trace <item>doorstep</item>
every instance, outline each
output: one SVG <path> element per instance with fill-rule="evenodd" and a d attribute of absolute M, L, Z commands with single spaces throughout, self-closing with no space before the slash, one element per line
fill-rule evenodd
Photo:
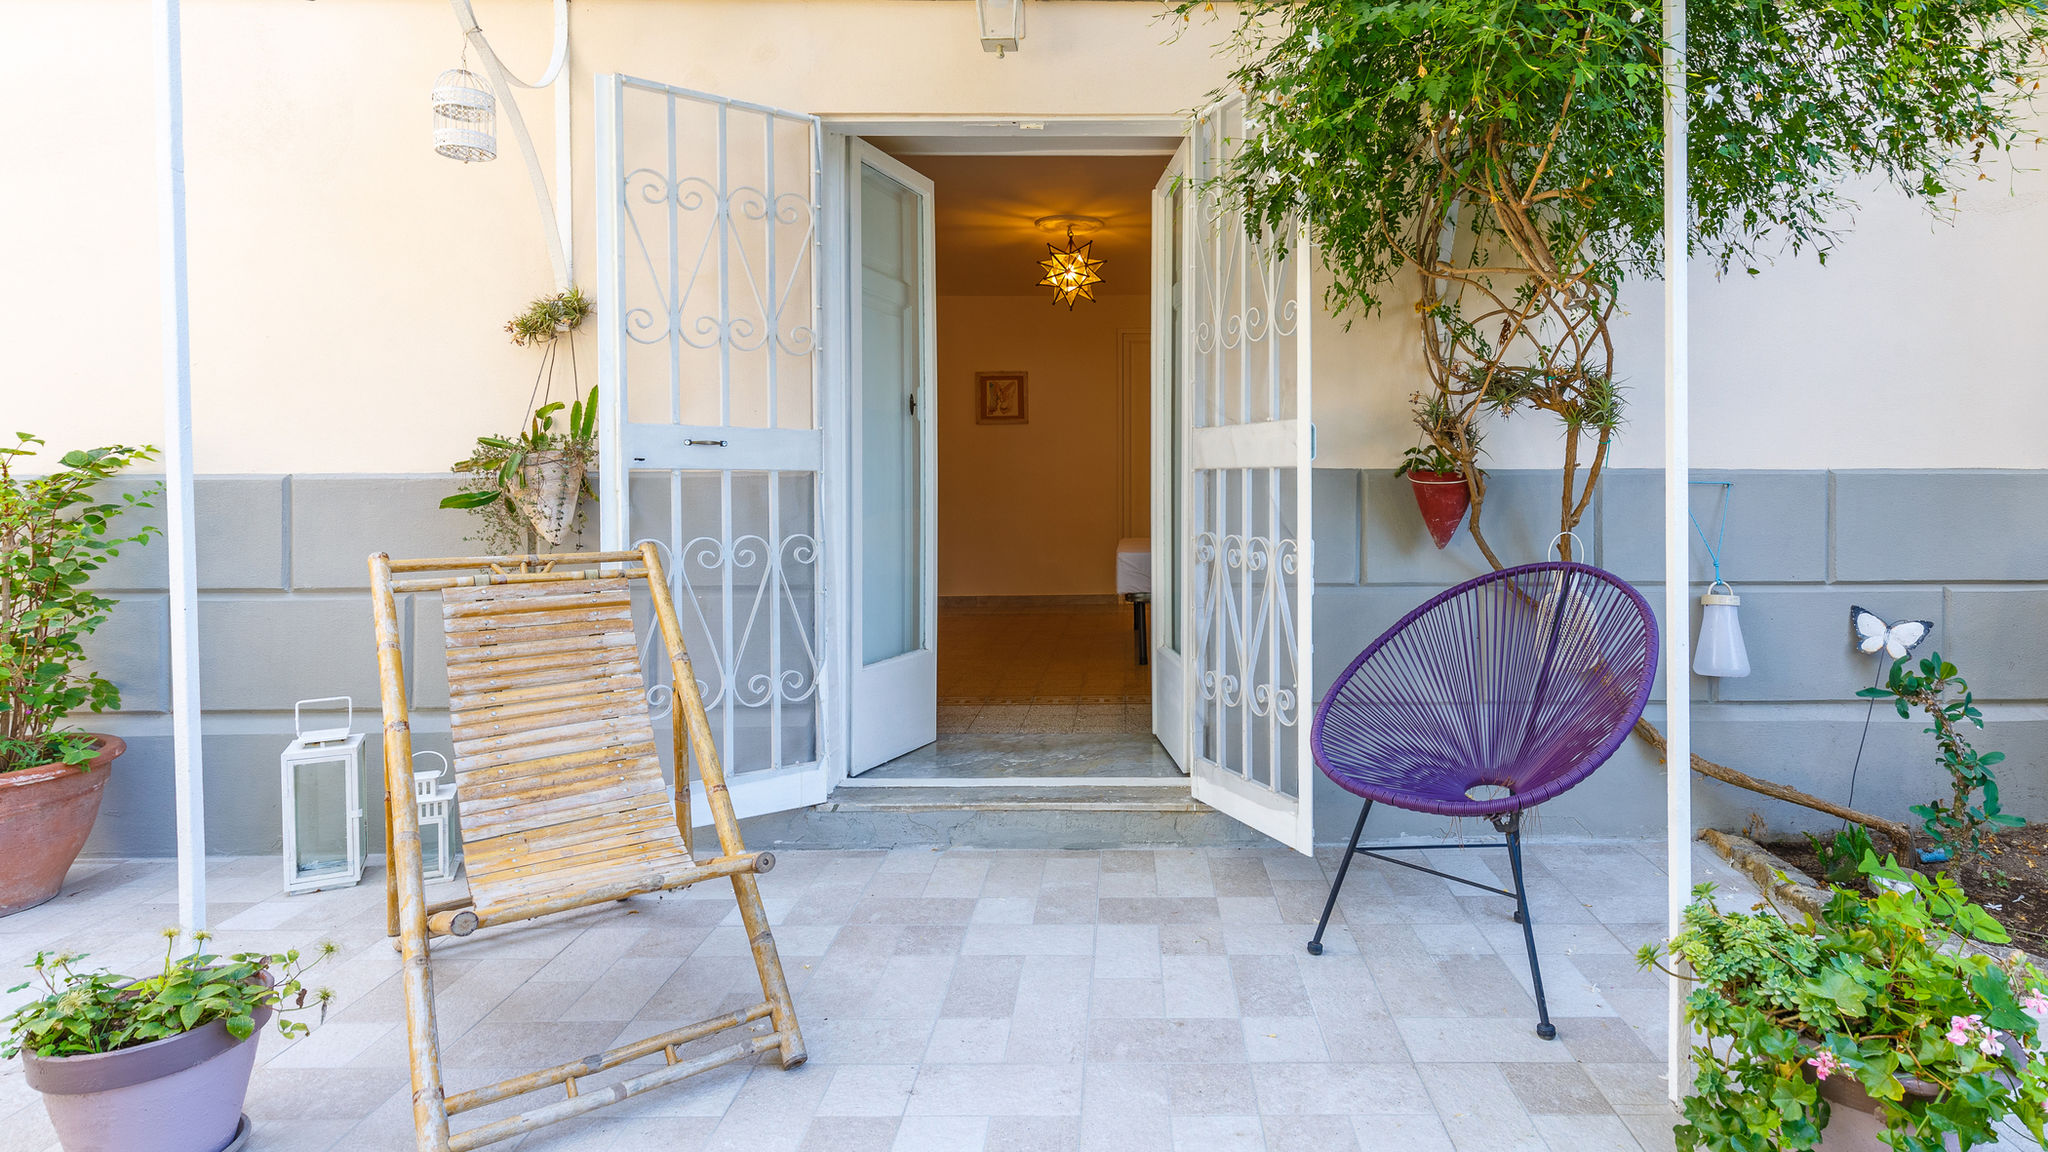
<path fill-rule="evenodd" d="M 893 781 L 886 788 L 852 782 L 839 788 L 821 805 L 744 819 L 741 828 L 750 849 L 885 849 L 913 847 L 1092 850 L 1127 847 L 1200 846 L 1262 843 L 1267 838 L 1189 796 L 1184 781 L 1017 785 L 955 780 Z"/>

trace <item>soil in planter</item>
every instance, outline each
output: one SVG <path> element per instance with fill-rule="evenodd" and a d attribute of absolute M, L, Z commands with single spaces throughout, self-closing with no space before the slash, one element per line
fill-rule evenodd
<path fill-rule="evenodd" d="M 2048 955 L 2048 823 L 2030 823 L 2023 827 L 1999 831 L 1990 849 L 1989 877 L 1980 873 L 1975 857 L 1940 865 L 1921 865 L 1923 871 L 1948 871 L 1964 889 L 1972 901 L 1984 907 L 2012 936 L 2015 944 L 2036 955 Z M 1795 843 L 1773 843 L 1770 850 L 1819 881 L 1818 862 L 1808 842 L 1803 837 Z M 2000 885 L 1997 873 L 2003 871 L 2005 883 Z"/>

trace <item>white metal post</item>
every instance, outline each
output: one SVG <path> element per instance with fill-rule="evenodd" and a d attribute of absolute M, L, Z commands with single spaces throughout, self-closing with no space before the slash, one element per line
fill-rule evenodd
<path fill-rule="evenodd" d="M 1685 47 L 1687 0 L 1663 0 L 1665 108 L 1664 112 L 1665 470 L 1664 659 L 1666 673 L 1668 930 L 1676 934 L 1691 888 L 1691 786 L 1689 582 L 1688 177 Z M 1691 1041 L 1682 1016 L 1684 988 L 1675 977 L 1670 983 L 1668 1006 L 1667 1092 L 1675 1102 L 1684 1094 L 1683 1074 Z"/>
<path fill-rule="evenodd" d="M 613 551 L 626 549 L 630 524 L 627 498 L 630 470 L 624 447 L 624 317 L 621 311 L 624 293 L 618 248 L 623 174 L 622 89 L 616 74 L 599 74 L 594 81 L 595 168 L 597 271 L 593 292 L 599 336 L 599 498 L 600 548 Z"/>
<path fill-rule="evenodd" d="M 180 925 L 189 934 L 206 928 L 205 877 L 205 836 L 193 498 L 192 432 L 185 201 L 180 10 L 179 0 L 153 0 L 153 16 L 162 359 L 165 429 L 164 461 L 168 564 L 170 662 Z"/>

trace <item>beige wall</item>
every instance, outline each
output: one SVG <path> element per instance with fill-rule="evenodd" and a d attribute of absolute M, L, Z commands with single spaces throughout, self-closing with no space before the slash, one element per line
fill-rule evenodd
<path fill-rule="evenodd" d="M 525 301 L 552 288 L 549 268 L 523 168 L 501 118 L 499 161 L 466 167 L 431 154 L 426 94 L 437 74 L 461 59 L 459 30 L 443 0 L 186 0 L 185 10 L 196 467 L 203 472 L 406 472 L 444 469 L 481 432 L 516 425 L 532 379 L 532 355 L 507 345 L 500 326 Z M 0 76 L 0 105 L 16 111 L 0 134 L 0 310 L 21 334 L 0 385 L 8 427 L 40 431 L 56 445 L 160 439 L 149 4 L 144 0 L 7 0 L 0 4 L 0 41 L 13 51 Z M 610 70 L 821 114 L 1172 114 L 1196 104 L 1222 77 L 1202 33 L 1172 45 L 1152 3 L 1080 2 L 1032 5 L 1025 49 L 1002 60 L 979 49 L 969 3 L 914 0 L 573 0 L 578 281 L 593 280 L 591 78 Z M 549 0 L 477 0 L 478 15 L 512 69 L 532 77 L 544 62 L 551 25 Z M 553 155 L 551 94 L 519 95 L 549 168 Z M 583 380 L 595 379 L 595 340 L 581 340 Z"/>
<path fill-rule="evenodd" d="M 185 5 L 197 468 L 209 472 L 396 472 L 440 470 L 477 434 L 516 423 L 531 377 L 531 357 L 503 341 L 502 320 L 551 283 L 533 206 L 509 136 L 498 163 L 465 167 L 431 155 L 424 93 L 461 55 L 456 26 L 441 0 L 189 0 Z M 1970 186 L 1950 229 L 1882 191 L 1866 194 L 1857 227 L 1825 269 L 1806 257 L 1735 282 L 1695 278 L 1694 461 L 1703 467 L 2048 467 L 2048 335 L 2037 286 L 2048 257 L 2048 167 L 2038 151 L 2024 158 L 2036 171 Z M 59 446 L 160 438 L 148 3 L 143 0 L 4 0 L 0 41 L 15 49 L 0 76 L 0 105 L 17 111 L 0 131 L 0 310 L 20 333 L 0 381 L 9 427 L 42 432 Z M 1152 3 L 1034 3 L 1025 50 L 1000 61 L 978 49 L 965 0 L 574 0 L 578 251 L 584 284 L 592 267 L 590 79 L 611 70 L 828 114 L 1167 114 L 1194 106 L 1221 77 L 1206 28 L 1171 43 Z M 1317 326 L 1319 465 L 1387 466 L 1411 439 L 1404 401 L 1417 382 L 1407 308 L 1383 320 Z M 1633 294 L 1620 333 L 1634 404 L 1616 463 L 1658 463 L 1661 307 L 1654 283 Z M 479 0 L 479 13 L 514 70 L 537 71 L 550 29 L 548 0 Z M 1556 433 L 1532 420 L 1495 433 L 1491 465 L 1551 466 Z M 549 95 L 521 94 L 542 153 L 553 156 Z M 595 341 L 584 340 L 580 366 L 594 378 Z"/>
<path fill-rule="evenodd" d="M 1951 226 L 1887 190 L 1868 190 L 1853 227 L 1823 267 L 1809 254 L 1718 281 L 1704 264 L 1692 270 L 1692 463 L 1701 468 L 2048 468 L 2048 331 L 2039 288 L 2048 267 L 2048 170 L 2048 150 L 2030 147 L 2020 161 L 2038 170 L 1970 185 L 1960 196 Z M 1414 334 L 1413 291 L 1407 283 L 1385 314 L 1350 326 L 1322 316 L 1316 326 L 1314 397 L 1321 467 L 1390 467 L 1415 439 L 1406 400 L 1425 381 Z M 1618 467 L 1661 467 L 1663 439 L 1662 284 L 1632 284 L 1615 325 L 1619 373 L 1629 386 L 1629 418 L 1614 447 Z M 1486 464 L 1500 468 L 1561 466 L 1558 425 L 1539 416 L 1490 425 Z"/>
<path fill-rule="evenodd" d="M 1119 471 L 1119 332 L 1147 328 L 1148 297 L 1120 295 L 1078 305 L 1072 312 L 1051 306 L 1045 297 L 942 296 L 938 324 L 939 588 L 940 595 L 1065 595 L 1114 593 L 1114 550 L 1124 522 Z M 1021 426 L 975 423 L 974 373 L 1011 370 L 1028 372 L 1028 423 Z"/>

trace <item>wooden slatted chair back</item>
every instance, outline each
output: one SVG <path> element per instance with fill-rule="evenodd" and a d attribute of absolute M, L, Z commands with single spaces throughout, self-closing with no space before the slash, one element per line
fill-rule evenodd
<path fill-rule="evenodd" d="M 384 725 L 387 930 L 399 943 L 412 1081 L 412 1105 L 418 1152 L 465 1152 L 579 1116 L 687 1077 L 777 1051 L 785 1069 L 804 1063 L 806 1051 L 756 878 L 774 867 L 774 855 L 745 847 L 656 545 L 647 542 L 629 552 L 393 560 L 382 552 L 368 557 Z M 762 1001 L 590 1055 L 453 1094 L 445 1087 L 430 965 L 433 938 L 466 936 L 477 930 L 714 879 L 728 880 L 762 988 Z M 412 738 L 403 625 L 398 594 L 441 593 L 458 791 L 462 797 L 470 897 L 430 904 L 426 894 L 418 806 L 412 802 Z M 677 788 L 672 801 L 657 755 L 632 621 L 632 580 L 642 581 L 665 646 L 674 687 L 671 731 Z M 688 768 L 694 763 L 716 833 L 717 855 L 693 862 L 689 844 Z M 450 1117 L 556 1087 L 564 1097 L 455 1132 Z M 666 1064 L 586 1093 L 582 1079 L 659 1054 Z M 717 1034 L 745 1031 L 728 1047 L 682 1049 Z M 753 1031 L 764 1018 L 774 1031 Z"/>
<path fill-rule="evenodd" d="M 634 633 L 630 590 L 624 576 L 586 580 L 449 588 L 443 594 L 449 705 L 470 881 L 477 912 L 488 922 L 501 919 L 520 906 L 569 891 L 661 888 L 661 877 L 693 866 L 679 833 L 658 757 Z"/>

